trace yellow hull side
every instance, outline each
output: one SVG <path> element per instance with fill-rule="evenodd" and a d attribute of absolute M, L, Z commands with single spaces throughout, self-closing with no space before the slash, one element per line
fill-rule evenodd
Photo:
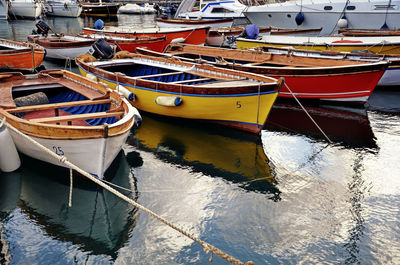
<path fill-rule="evenodd" d="M 256 124 L 262 126 L 266 120 L 271 109 L 278 95 L 278 92 L 272 92 L 267 94 L 244 96 L 232 96 L 210 97 L 199 96 L 181 95 L 151 90 L 147 90 L 139 88 L 135 88 L 122 84 L 128 89 L 135 94 L 136 98 L 131 104 L 140 110 L 156 114 L 174 117 L 193 119 L 236 122 L 250 124 Z M 158 96 L 178 96 L 182 98 L 183 102 L 180 106 L 170 107 L 159 105 L 154 102 Z M 97 76 L 99 82 L 105 83 L 112 89 L 116 89 L 116 83 L 105 80 Z M 85 77 L 87 73 L 84 70 L 80 68 L 80 72 Z"/>
<path fill-rule="evenodd" d="M 237 40 L 236 43 L 238 49 L 246 49 L 258 47 L 262 46 L 279 47 L 287 47 L 289 46 L 296 49 L 308 50 L 321 51 L 335 51 L 348 52 L 364 50 L 374 53 L 381 54 L 400 54 L 400 45 L 389 45 L 381 46 L 383 45 L 369 46 L 353 46 L 349 45 L 343 46 L 319 45 L 298 45 L 278 44 L 274 44 L 258 42 Z"/>

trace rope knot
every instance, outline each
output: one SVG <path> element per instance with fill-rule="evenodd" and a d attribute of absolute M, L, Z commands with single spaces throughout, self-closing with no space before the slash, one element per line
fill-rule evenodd
<path fill-rule="evenodd" d="M 67 160 L 68 159 L 64 156 L 60 156 L 59 159 L 61 163 L 65 163 Z"/>

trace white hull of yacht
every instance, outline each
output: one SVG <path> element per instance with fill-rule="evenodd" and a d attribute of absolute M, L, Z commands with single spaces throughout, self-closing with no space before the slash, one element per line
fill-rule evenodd
<path fill-rule="evenodd" d="M 25 1 L 27 2 L 21 1 L 13 1 L 10 3 L 10 7 L 8 11 L 10 19 L 11 18 L 20 18 L 33 19 L 37 18 L 41 15 L 42 11 L 42 5 L 41 3 L 37 3 L 30 1 Z"/>
<path fill-rule="evenodd" d="M 368 1 L 360 0 L 353 0 L 348 2 L 344 0 L 331 1 L 325 0 L 307 0 L 299 1 L 290 1 L 282 3 L 266 4 L 266 5 L 250 7 L 243 12 L 251 22 L 259 26 L 270 26 L 282 28 L 311 28 L 322 27 L 321 36 L 326 36 L 336 32 L 339 28 L 338 24 L 351 28 L 357 28 L 380 29 L 385 23 L 390 28 L 400 28 L 400 0 L 394 0 L 390 1 L 382 0 L 372 0 Z M 295 19 L 300 10 L 304 16 L 304 21 L 298 26 Z M 339 21 L 344 15 L 346 20 Z"/>
<path fill-rule="evenodd" d="M 6 20 L 8 17 L 8 2 L 4 0 L 0 0 L 0 20 Z"/>
<path fill-rule="evenodd" d="M 79 17 L 82 11 L 82 7 L 80 5 L 71 3 L 50 3 L 45 6 L 46 8 L 46 15 L 48 16 L 69 17 Z"/>

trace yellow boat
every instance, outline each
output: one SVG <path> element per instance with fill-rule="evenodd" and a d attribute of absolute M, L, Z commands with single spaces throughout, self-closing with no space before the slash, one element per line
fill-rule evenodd
<path fill-rule="evenodd" d="M 400 54 L 400 36 L 366 37 L 337 36 L 327 37 L 316 37 L 294 36 L 288 36 L 266 35 L 256 40 L 241 38 L 236 39 L 236 44 L 238 49 L 245 49 L 263 46 L 278 47 L 289 47 L 297 49 L 323 51 L 332 51 L 351 52 L 360 51 L 379 54 Z"/>
<path fill-rule="evenodd" d="M 76 62 L 82 75 L 90 77 L 124 93 L 138 109 L 155 114 L 190 119 L 200 120 L 224 125 L 254 133 L 259 133 L 263 127 L 283 81 L 260 75 L 250 73 L 181 61 L 173 58 L 161 58 L 138 54 L 124 53 L 117 56 L 123 58 L 106 61 L 98 61 L 90 55 L 77 56 Z"/>

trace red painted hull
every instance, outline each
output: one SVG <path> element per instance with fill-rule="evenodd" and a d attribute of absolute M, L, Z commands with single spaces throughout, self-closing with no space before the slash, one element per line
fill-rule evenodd
<path fill-rule="evenodd" d="M 150 38 L 146 39 L 140 39 L 129 41 L 114 41 L 113 43 L 117 45 L 118 49 L 124 51 L 128 51 L 134 53 L 138 47 L 147 48 L 145 49 L 152 50 L 158 52 L 163 52 L 163 51 L 167 44 L 166 43 L 166 38 Z"/>
<path fill-rule="evenodd" d="M 270 76 L 276 78 L 285 77 L 285 84 L 282 88 L 279 94 L 279 97 L 289 98 L 293 98 L 292 92 L 298 98 L 313 99 L 332 100 L 358 102 L 362 103 L 367 101 L 373 90 L 385 71 L 385 69 L 377 71 L 344 74 L 338 75 L 303 76 L 286 76 L 272 75 Z"/>
<path fill-rule="evenodd" d="M 177 39 L 183 38 L 185 44 L 189 44 L 200 45 L 204 44 L 207 37 L 208 28 L 197 28 L 184 30 L 177 28 L 177 31 L 165 32 L 150 31 L 148 32 L 123 32 L 113 31 L 99 30 L 88 28 L 83 29 L 84 34 L 104 34 L 108 36 L 113 36 L 129 38 L 136 37 L 161 37 L 166 36 L 166 45 L 168 45 L 172 40 Z"/>

